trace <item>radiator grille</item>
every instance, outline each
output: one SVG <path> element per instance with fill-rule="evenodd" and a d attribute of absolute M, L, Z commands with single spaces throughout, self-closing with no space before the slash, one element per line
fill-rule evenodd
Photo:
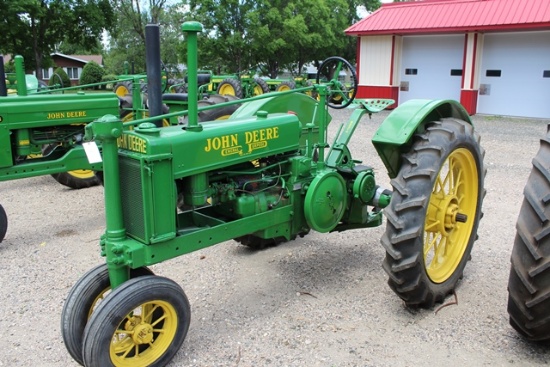
<path fill-rule="evenodd" d="M 123 156 L 119 156 L 120 171 L 121 199 L 123 208 L 124 224 L 128 235 L 147 243 L 146 235 L 146 231 L 144 219 L 144 207 L 142 186 L 140 162 Z"/>

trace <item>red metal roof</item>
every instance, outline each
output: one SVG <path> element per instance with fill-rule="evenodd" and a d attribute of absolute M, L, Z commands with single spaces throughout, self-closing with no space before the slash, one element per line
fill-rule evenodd
<path fill-rule="evenodd" d="M 345 30 L 346 35 L 412 34 L 450 32 L 481 31 L 500 31 L 550 29 L 550 1 L 546 0 L 423 0 L 383 4 L 379 9 Z"/>

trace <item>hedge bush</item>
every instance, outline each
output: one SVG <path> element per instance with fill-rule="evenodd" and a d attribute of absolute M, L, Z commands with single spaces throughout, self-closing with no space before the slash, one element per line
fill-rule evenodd
<path fill-rule="evenodd" d="M 48 85 L 53 86 L 57 84 L 60 84 L 59 78 L 61 78 L 62 84 L 60 87 L 70 87 L 71 83 L 69 78 L 67 74 L 63 68 L 58 67 L 54 70 L 54 74 L 51 75 Z"/>
<path fill-rule="evenodd" d="M 101 82 L 103 77 L 105 73 L 104 69 L 97 63 L 93 61 L 91 61 L 85 65 L 81 74 L 80 79 L 80 85 L 90 84 L 97 83 Z M 99 90 L 99 87 L 94 88 Z"/>

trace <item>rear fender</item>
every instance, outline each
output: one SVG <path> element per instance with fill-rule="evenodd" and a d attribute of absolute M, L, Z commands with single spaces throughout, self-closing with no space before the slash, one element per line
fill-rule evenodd
<path fill-rule="evenodd" d="M 412 143 L 411 139 L 414 134 L 423 132 L 427 123 L 450 117 L 458 118 L 472 124 L 469 116 L 467 112 L 459 102 L 452 100 L 434 100 L 414 99 L 404 103 L 391 112 L 377 130 L 372 140 L 374 146 L 387 169 L 390 178 L 396 177 L 402 162 L 402 154 L 408 151 Z"/>

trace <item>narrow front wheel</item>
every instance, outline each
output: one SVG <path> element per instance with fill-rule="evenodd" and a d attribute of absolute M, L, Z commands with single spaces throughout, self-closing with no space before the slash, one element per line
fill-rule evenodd
<path fill-rule="evenodd" d="M 70 188 L 75 189 L 79 189 L 86 188 L 98 185 L 100 183 L 95 174 L 93 170 L 87 170 L 84 169 L 80 170 L 75 170 L 53 174 L 51 176 L 59 183 Z"/>
<path fill-rule="evenodd" d="M 133 366 L 131 367 L 164 366 L 176 355 L 185 339 L 190 323 L 190 307 L 187 297 L 179 285 L 166 278 L 154 276 L 145 276 L 127 281 L 111 292 L 92 315 L 84 331 L 83 348 L 83 355 L 84 365 L 88 367 Z"/>
<path fill-rule="evenodd" d="M 389 285 L 409 306 L 430 308 L 454 291 L 457 283 L 462 277 L 464 268 L 469 258 L 477 233 L 481 212 L 482 201 L 485 194 L 484 185 L 485 170 L 483 164 L 484 152 L 479 143 L 479 138 L 471 125 L 458 119 L 449 118 L 426 125 L 425 132 L 414 135 L 412 147 L 404 156 L 403 163 L 397 177 L 392 180 L 393 192 L 391 203 L 385 210 L 387 221 L 386 231 L 381 241 L 387 252 L 383 266 L 389 277 Z"/>
<path fill-rule="evenodd" d="M 64 343 L 69 353 L 77 363 L 83 364 L 82 353 L 82 343 L 84 330 L 87 323 L 92 314 L 101 303 L 111 290 L 108 269 L 106 264 L 102 264 L 93 268 L 83 275 L 74 285 L 68 295 L 63 307 L 61 317 L 61 331 Z M 153 275 L 152 271 L 145 267 L 130 270 L 130 277 L 134 278 L 146 275 Z"/>
<path fill-rule="evenodd" d="M 6 231 L 7 233 L 8 222 L 7 215 L 2 205 L 0 205 L 0 242 L 2 242 L 5 237 Z"/>

